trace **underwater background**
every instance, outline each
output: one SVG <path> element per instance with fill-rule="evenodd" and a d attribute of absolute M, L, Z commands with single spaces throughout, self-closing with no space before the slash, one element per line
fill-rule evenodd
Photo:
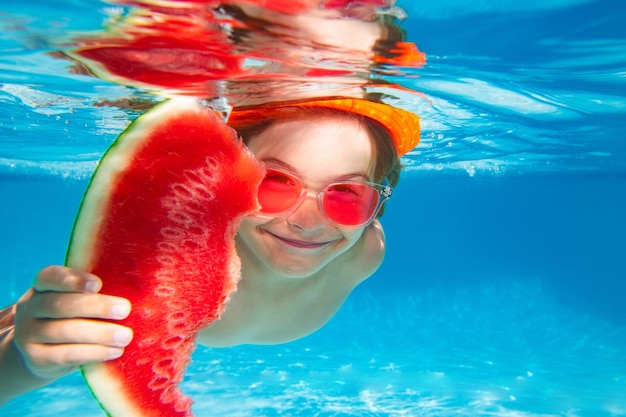
<path fill-rule="evenodd" d="M 617 0 L 486 1 L 472 2 L 446 0 L 439 2 L 397 2 L 409 15 L 401 24 L 427 58 L 425 67 L 386 77 L 421 94 L 401 95 L 397 103 L 422 116 L 422 140 L 418 148 L 403 159 L 406 168 L 382 219 L 389 249 L 382 268 L 354 292 L 335 318 L 318 333 L 296 342 L 272 347 L 244 346 L 231 349 L 198 349 L 183 388 L 194 398 L 196 415 L 261 416 L 437 416 L 461 415 L 510 416 L 626 416 L 626 205 L 626 8 Z M 45 37 L 99 28 L 113 6 L 95 1 L 42 1 L 0 4 L 0 266 L 0 307 L 12 303 L 29 287 L 36 272 L 47 264 L 62 263 L 72 223 L 90 174 L 101 154 L 138 113 L 125 108 L 95 105 L 100 99 L 145 98 L 147 93 L 68 71 L 68 64 L 45 55 L 53 48 Z M 0 408 L 0 416 L 54 416 L 67 411 L 82 416 L 103 416 L 77 373 L 42 389 L 21 397 Z"/>

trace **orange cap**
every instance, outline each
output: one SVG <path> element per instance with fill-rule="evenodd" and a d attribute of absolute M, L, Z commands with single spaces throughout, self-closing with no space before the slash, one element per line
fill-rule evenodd
<path fill-rule="evenodd" d="M 287 108 L 300 107 L 315 107 L 330 108 L 353 113 L 367 117 L 379 123 L 387 128 L 393 139 L 399 155 L 402 156 L 417 146 L 420 136 L 420 130 L 419 117 L 413 113 L 385 104 L 357 98 L 330 98 L 293 103 L 284 103 L 243 108 L 234 108 L 230 115 L 227 124 L 233 127 L 254 123 L 270 117 L 279 116 L 280 111 Z"/>

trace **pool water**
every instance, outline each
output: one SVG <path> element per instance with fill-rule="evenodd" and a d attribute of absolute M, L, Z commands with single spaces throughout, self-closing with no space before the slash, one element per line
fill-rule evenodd
<path fill-rule="evenodd" d="M 314 335 L 286 345 L 197 350 L 182 389 L 193 397 L 197 416 L 626 416 L 626 218 L 626 103 L 624 70 L 626 62 L 626 11 L 618 1 L 486 1 L 478 3 L 447 0 L 431 4 L 398 2 L 410 15 L 403 24 L 411 40 L 427 53 L 427 65 L 390 78 L 423 94 L 402 96 L 399 101 L 422 116 L 422 143 L 403 160 L 406 169 L 382 220 L 389 249 L 382 269 L 357 289 L 332 321 Z M 74 30 L 96 30 L 111 4 L 67 1 L 3 5 L 0 12 L 0 135 L 1 307 L 15 301 L 29 286 L 36 271 L 50 263 L 62 263 L 73 219 L 96 160 L 137 113 L 127 108 L 94 106 L 100 98 L 145 97 L 143 92 L 67 72 L 67 65 L 44 54 L 51 48 L 42 33 L 52 37 Z M 17 399 L 0 408 L 0 417 L 55 416 L 65 412 L 83 416 L 103 416 L 77 373 Z"/>

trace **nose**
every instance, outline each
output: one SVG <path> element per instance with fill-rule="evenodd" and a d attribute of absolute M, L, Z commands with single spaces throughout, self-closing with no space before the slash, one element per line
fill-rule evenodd
<path fill-rule="evenodd" d="M 287 223 L 292 227 L 303 231 L 310 232 L 320 230 L 327 226 L 327 222 L 324 215 L 320 210 L 318 203 L 317 196 L 314 192 L 309 192 L 298 207 L 289 214 L 286 218 Z"/>

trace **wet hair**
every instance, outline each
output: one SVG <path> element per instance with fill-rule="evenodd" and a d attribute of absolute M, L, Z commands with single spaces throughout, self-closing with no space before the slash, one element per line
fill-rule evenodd
<path fill-rule="evenodd" d="M 366 131 L 371 141 L 373 149 L 373 156 L 370 166 L 370 180 L 377 183 L 386 183 L 393 188 L 398 184 L 402 167 L 399 156 L 392 137 L 388 129 L 380 123 L 367 117 L 346 111 L 321 107 L 302 107 L 294 106 L 281 109 L 280 114 L 254 123 L 234 127 L 238 134 L 246 144 L 253 138 L 257 136 L 278 121 L 301 120 L 309 120 L 313 117 L 336 117 L 355 122 Z M 379 216 L 384 212 L 384 205 L 379 212 Z"/>

